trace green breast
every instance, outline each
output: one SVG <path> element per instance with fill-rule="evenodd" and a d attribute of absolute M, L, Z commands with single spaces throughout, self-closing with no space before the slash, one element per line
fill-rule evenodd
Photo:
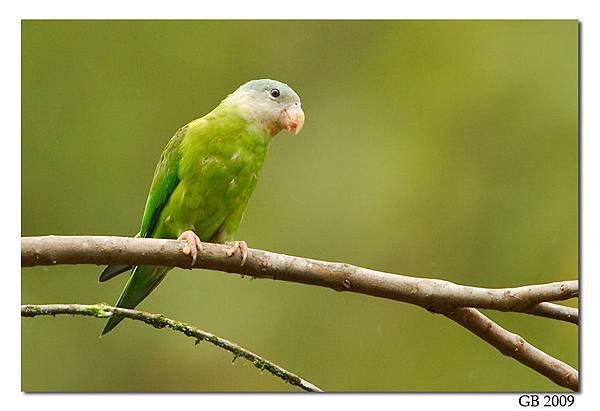
<path fill-rule="evenodd" d="M 203 241 L 209 241 L 225 224 L 236 231 L 249 199 L 255 187 L 267 152 L 270 139 L 264 133 L 251 130 L 241 118 L 216 112 L 190 123 L 187 134 L 182 141 L 181 148 L 182 155 L 179 170 L 180 181 L 159 216 L 153 237 L 176 238 L 184 230 L 194 230 Z"/>

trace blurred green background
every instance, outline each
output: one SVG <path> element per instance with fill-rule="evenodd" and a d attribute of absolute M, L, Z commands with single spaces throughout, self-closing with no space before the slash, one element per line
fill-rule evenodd
<path fill-rule="evenodd" d="M 578 278 L 578 22 L 570 21 L 26 21 L 22 22 L 22 236 L 53 234 L 131 235 L 137 232 L 154 168 L 164 145 L 179 126 L 210 111 L 220 100 L 246 80 L 267 77 L 286 81 L 301 95 L 306 116 L 305 128 L 299 136 L 282 135 L 274 141 L 239 234 L 251 247 L 326 260 L 342 261 L 389 272 L 439 278 L 482 287 L 501 287 Z M 500 353 L 451 321 L 408 304 L 297 284 L 245 278 L 216 272 L 175 269 L 140 308 L 191 323 L 241 344 L 299 374 L 328 391 L 532 391 L 560 389 L 550 381 Z M 104 321 L 87 318 L 43 318 L 22 320 L 22 390 L 27 391 L 297 391 L 276 378 L 208 344 L 194 345 L 191 339 L 129 320 L 103 339 L 98 338 Z M 123 277 L 99 285 L 97 266 L 61 266 L 22 269 L 22 303 L 114 303 L 127 278 Z M 487 312 L 494 320 L 575 367 L 578 362 L 578 329 L 574 325 L 520 314 Z"/>

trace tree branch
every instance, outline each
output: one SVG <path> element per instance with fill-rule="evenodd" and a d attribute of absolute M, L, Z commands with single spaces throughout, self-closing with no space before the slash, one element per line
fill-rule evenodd
<path fill-rule="evenodd" d="M 531 311 L 529 311 L 529 314 L 560 320 L 577 324 L 579 323 L 578 309 L 557 304 L 546 302 L 543 302 L 531 307 Z"/>
<path fill-rule="evenodd" d="M 182 322 L 167 318 L 160 314 L 154 314 L 136 310 L 114 307 L 103 304 L 90 305 L 70 304 L 53 304 L 49 305 L 21 305 L 21 317 L 33 317 L 41 315 L 50 315 L 67 314 L 105 318 L 117 315 L 146 323 L 158 328 L 167 327 L 196 339 L 196 344 L 202 341 L 207 341 L 216 346 L 230 352 L 234 355 L 234 361 L 239 357 L 247 360 L 260 370 L 266 370 L 275 376 L 290 384 L 310 392 L 322 392 L 319 388 L 302 378 L 234 343 Z"/>
<path fill-rule="evenodd" d="M 451 312 L 444 312 L 445 316 L 453 320 L 496 348 L 503 354 L 511 357 L 542 374 L 557 384 L 575 391 L 579 390 L 578 372 L 567 364 L 545 353 L 527 342 L 521 337 L 504 329 L 474 308 L 461 308 Z"/>
<path fill-rule="evenodd" d="M 505 354 L 510 356 L 560 385 L 578 391 L 578 375 L 576 370 L 527 343 L 520 337 L 500 327 L 478 311 L 472 307 L 525 313 L 578 323 L 578 313 L 576 309 L 555 304 L 549 302 L 569 299 L 578 296 L 578 281 L 567 281 L 511 288 L 491 289 L 459 285 L 442 280 L 391 274 L 345 264 L 308 259 L 253 249 L 249 250 L 247 261 L 242 267 L 240 254 L 228 258 L 225 245 L 204 243 L 204 249 L 199 255 L 193 268 L 202 268 L 272 279 L 308 284 L 380 297 L 413 304 L 441 313 L 469 330 Z M 68 236 L 22 237 L 21 266 L 64 264 L 122 264 L 167 266 L 190 268 L 190 257 L 185 253 L 187 244 L 183 241 L 118 237 Z"/>
<path fill-rule="evenodd" d="M 347 291 L 380 297 L 418 305 L 434 312 L 441 312 L 460 307 L 469 307 L 528 313 L 578 324 L 578 309 L 547 303 L 540 306 L 542 302 L 565 300 L 578 296 L 578 282 L 574 280 L 510 288 L 492 289 L 459 285 L 448 281 L 386 273 L 342 263 L 327 262 L 250 249 L 244 266 L 240 265 L 241 257 L 237 254 L 228 258 L 225 245 L 204 243 L 204 250 L 198 257 L 193 268 L 203 268 L 264 278 L 302 283 L 331 288 L 337 291 Z M 166 266 L 190 268 L 190 257 L 184 253 L 185 242 L 176 240 L 94 236 L 46 236 L 46 237 L 22 237 L 21 258 L 22 266 L 65 264 L 124 264 Z"/>

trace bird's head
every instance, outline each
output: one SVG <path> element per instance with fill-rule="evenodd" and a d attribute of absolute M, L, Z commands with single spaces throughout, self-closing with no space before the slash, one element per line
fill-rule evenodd
<path fill-rule="evenodd" d="M 297 135 L 303 127 L 305 116 L 301 106 L 300 98 L 292 88 L 280 81 L 266 79 L 248 81 L 226 98 L 224 103 L 234 105 L 244 119 L 249 122 L 255 124 L 265 130 L 272 136 L 284 129 Z"/>

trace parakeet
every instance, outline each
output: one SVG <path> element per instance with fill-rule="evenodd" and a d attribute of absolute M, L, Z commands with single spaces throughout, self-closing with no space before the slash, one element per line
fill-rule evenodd
<path fill-rule="evenodd" d="M 233 241 L 244 214 L 249 199 L 255 187 L 272 138 L 282 130 L 298 134 L 303 126 L 305 117 L 299 96 L 287 84 L 269 79 L 261 79 L 247 82 L 225 98 L 217 107 L 203 117 L 195 120 L 180 128 L 167 144 L 156 167 L 141 223 L 139 237 L 170 238 L 188 241 L 192 263 L 196 260 L 197 254 L 202 251 L 202 241 L 230 244 L 228 256 L 239 250 L 244 264 L 248 248 L 244 241 Z M 134 308 L 156 288 L 170 269 L 169 267 L 110 265 L 101 273 L 99 281 L 105 281 L 131 269 L 131 275 L 116 305 L 125 308 Z M 108 321 L 102 333 L 106 334 L 121 321 L 122 317 L 112 316 Z"/>

